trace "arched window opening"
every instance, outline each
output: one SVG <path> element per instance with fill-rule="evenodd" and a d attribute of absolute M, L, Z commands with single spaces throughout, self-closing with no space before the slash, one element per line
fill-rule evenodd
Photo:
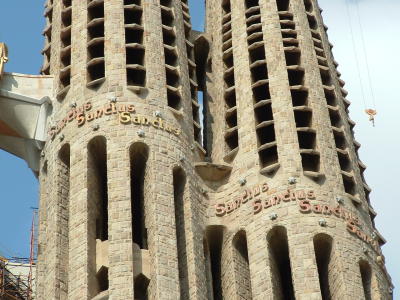
<path fill-rule="evenodd" d="M 62 284 L 60 284 L 61 292 L 66 296 L 68 293 L 68 278 L 69 252 L 69 209 L 70 187 L 70 145 L 66 143 L 59 152 L 58 167 L 58 172 L 57 176 L 58 180 L 58 203 L 59 221 L 58 223 L 62 247 L 60 247 L 60 280 Z M 45 166 L 47 174 L 47 160 Z"/>
<path fill-rule="evenodd" d="M 92 186 L 91 192 L 94 199 L 96 212 L 96 239 L 103 241 L 108 240 L 108 197 L 107 174 L 107 165 L 106 142 L 104 137 L 96 137 L 89 144 L 89 171 L 89 182 Z"/>
<path fill-rule="evenodd" d="M 189 293 L 188 270 L 187 262 L 186 243 L 185 223 L 184 212 L 184 195 L 186 183 L 186 176 L 184 172 L 181 168 L 175 168 L 173 171 L 174 204 L 175 210 L 176 234 L 177 245 L 178 263 L 179 273 L 180 289 L 180 293 L 181 299 L 189 299 L 188 291 Z"/>
<path fill-rule="evenodd" d="M 136 143 L 131 146 L 130 151 L 131 184 L 131 201 L 132 223 L 132 241 L 138 245 L 139 245 L 140 249 L 148 249 L 147 236 L 147 230 L 145 220 L 145 188 L 146 166 L 148 158 L 148 147 L 142 143 Z"/>
<path fill-rule="evenodd" d="M 95 253 L 90 260 L 89 271 L 89 285 L 90 293 L 94 296 L 108 289 L 108 268 L 107 261 L 103 257 L 106 252 L 108 237 L 108 196 L 107 163 L 107 156 L 106 139 L 100 136 L 92 139 L 88 145 L 88 174 L 87 178 L 88 194 L 88 217 L 89 253 Z"/>
<path fill-rule="evenodd" d="M 204 261 L 206 280 L 207 291 L 207 295 L 208 299 L 213 299 L 213 290 L 212 283 L 211 264 L 210 253 L 208 243 L 206 238 L 204 238 L 203 241 Z"/>
<path fill-rule="evenodd" d="M 372 278 L 372 271 L 370 266 L 369 263 L 363 260 L 359 262 L 359 266 L 361 275 L 362 282 L 364 294 L 365 296 L 365 300 L 372 300 L 371 286 Z"/>
<path fill-rule="evenodd" d="M 314 248 L 318 270 L 321 294 L 323 300 L 328 300 L 332 298 L 330 287 L 330 274 L 329 270 L 331 265 L 332 246 L 333 242 L 331 237 L 325 234 L 319 234 L 314 237 Z"/>
<path fill-rule="evenodd" d="M 251 300 L 252 298 L 251 276 L 250 273 L 248 251 L 246 233 L 242 230 L 236 234 L 233 240 L 234 257 L 235 279 L 236 280 L 237 292 L 239 293 L 240 299 L 247 300 Z"/>
<path fill-rule="evenodd" d="M 97 273 L 96 277 L 97 277 L 99 293 L 100 293 L 109 289 L 109 283 L 108 272 L 108 268 L 103 266 L 100 269 Z"/>
<path fill-rule="evenodd" d="M 222 291 L 222 285 L 221 258 L 222 251 L 223 233 L 223 226 L 209 226 L 206 231 L 206 237 L 208 246 L 210 263 L 209 269 L 211 276 L 210 280 L 212 288 L 213 300 L 223 300 Z"/>
<path fill-rule="evenodd" d="M 141 274 L 137 276 L 134 281 L 134 299 L 137 300 L 148 300 L 148 288 L 149 282 L 150 282 L 148 278 Z"/>
<path fill-rule="evenodd" d="M 274 227 L 268 235 L 267 239 L 269 252 L 270 262 L 273 284 L 274 299 L 285 300 L 295 300 L 295 296 L 292 279 L 292 274 L 289 253 L 289 248 L 288 243 L 287 232 L 284 227 Z"/>

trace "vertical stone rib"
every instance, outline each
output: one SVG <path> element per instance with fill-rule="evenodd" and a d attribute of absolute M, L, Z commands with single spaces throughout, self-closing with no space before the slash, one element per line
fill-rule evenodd
<path fill-rule="evenodd" d="M 109 247 L 108 251 L 109 261 L 109 291 L 114 300 L 134 299 L 133 291 L 134 283 L 133 277 L 134 271 L 132 235 L 131 216 L 130 180 L 121 180 L 121 178 L 130 178 L 129 163 L 120 164 L 120 162 L 129 162 L 129 152 L 116 146 L 120 151 L 114 148 L 108 149 L 109 163 L 110 166 L 119 166 L 116 168 L 109 168 L 108 172 L 109 198 Z M 113 217 L 118 215 L 118 218 Z"/>
<path fill-rule="evenodd" d="M 89 236 L 88 228 L 89 224 L 89 211 L 88 200 L 90 192 L 87 186 L 88 166 L 87 162 L 88 154 L 87 147 L 83 150 L 74 151 L 74 147 L 71 147 L 71 186 L 70 209 L 70 229 L 69 234 L 70 238 L 69 251 L 70 262 L 69 267 L 69 291 L 68 300 L 88 300 L 92 298 L 89 292 L 89 280 L 88 276 L 89 266 L 89 252 L 94 249 L 89 248 L 88 240 Z"/>

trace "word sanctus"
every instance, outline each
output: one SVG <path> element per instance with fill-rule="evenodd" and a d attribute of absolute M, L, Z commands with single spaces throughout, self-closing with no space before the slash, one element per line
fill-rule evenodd
<path fill-rule="evenodd" d="M 152 126 L 157 129 L 160 129 L 178 136 L 181 132 L 180 129 L 168 123 L 161 118 L 153 118 L 141 115 L 131 115 L 137 112 L 134 104 L 113 103 L 107 104 L 94 110 L 91 102 L 88 102 L 81 106 L 71 109 L 66 115 L 66 116 L 50 129 L 48 133 L 51 139 L 54 139 L 66 126 L 68 124 L 76 120 L 78 128 L 87 123 L 102 118 L 106 116 L 117 115 L 119 123 L 124 125 L 129 124 L 137 125 Z"/>
<path fill-rule="evenodd" d="M 133 115 L 133 117 L 130 113 L 126 112 L 123 112 L 119 114 L 119 122 L 122 124 L 131 124 L 138 125 L 151 126 L 157 129 L 161 129 L 169 133 L 173 133 L 174 135 L 179 136 L 181 132 L 182 131 L 178 128 L 171 125 L 161 118 L 151 118 L 146 116 L 140 115 Z"/>
<path fill-rule="evenodd" d="M 299 208 L 300 212 L 305 213 L 311 213 L 327 215 L 329 216 L 332 215 L 345 221 L 346 221 L 346 225 L 347 231 L 354 235 L 363 241 L 371 246 L 377 253 L 381 253 L 381 248 L 380 250 L 379 244 L 375 239 L 365 233 L 360 227 L 361 226 L 359 218 L 351 212 L 340 206 L 334 206 L 315 204 L 311 204 L 309 200 L 304 200 L 299 203 Z"/>
<path fill-rule="evenodd" d="M 267 209 L 271 207 L 280 205 L 281 203 L 295 201 L 303 201 L 307 199 L 312 200 L 316 199 L 315 191 L 311 190 L 299 190 L 295 191 L 291 190 L 287 190 L 287 191 L 276 194 L 271 196 L 266 199 L 258 199 L 254 201 L 253 206 L 253 213 L 256 214 L 260 213 L 263 209 Z"/>
<path fill-rule="evenodd" d="M 241 205 L 246 203 L 250 200 L 259 196 L 263 193 L 266 193 L 269 189 L 269 187 L 267 183 L 262 184 L 254 186 L 243 191 L 240 194 L 236 199 L 229 201 L 225 203 L 217 204 L 215 208 L 216 212 L 216 216 L 221 217 L 234 211 L 238 209 Z"/>

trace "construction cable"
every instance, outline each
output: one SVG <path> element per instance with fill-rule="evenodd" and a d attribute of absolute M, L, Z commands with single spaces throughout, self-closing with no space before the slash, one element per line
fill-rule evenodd
<path fill-rule="evenodd" d="M 349 4 L 349 0 L 345 0 L 347 14 L 348 18 L 348 22 L 351 35 L 354 56 L 357 70 L 358 76 L 361 92 L 361 94 L 363 101 L 365 109 L 368 109 L 365 95 L 363 82 L 361 76 L 361 72 L 360 63 L 358 59 L 356 47 L 355 37 L 353 27 L 351 21 L 350 9 Z"/>
<path fill-rule="evenodd" d="M 374 110 L 376 110 L 376 100 L 372 82 L 368 56 L 367 51 L 364 35 L 364 32 L 361 20 L 360 14 L 360 10 L 359 6 L 358 1 L 355 1 L 356 5 L 356 11 L 358 23 L 360 31 L 360 34 L 365 62 L 365 63 L 369 85 L 370 92 L 371 94 L 372 102 Z"/>

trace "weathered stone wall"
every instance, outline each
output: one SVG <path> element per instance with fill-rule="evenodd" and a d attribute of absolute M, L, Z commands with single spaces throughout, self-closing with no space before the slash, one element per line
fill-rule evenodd
<path fill-rule="evenodd" d="M 104 57 L 105 77 L 94 85 L 88 84 L 88 49 L 88 3 L 84 1 L 72 1 L 70 86 L 67 90 L 55 79 L 52 124 L 42 158 L 38 279 L 38 299 L 92 299 L 98 297 L 123 300 L 144 297 L 146 284 L 148 299 L 212 299 L 212 292 L 224 299 L 282 299 L 281 284 L 291 282 L 296 299 L 322 299 L 313 239 L 320 232 L 333 238 L 332 253 L 329 263 L 329 288 L 333 299 L 362 299 L 364 294 L 359 264 L 360 259 L 367 261 L 372 269 L 373 299 L 389 299 L 390 280 L 387 276 L 380 252 L 347 229 L 357 228 L 370 237 L 375 230 L 371 217 L 373 211 L 370 207 L 352 134 L 352 124 L 347 119 L 346 102 L 317 4 L 313 1 L 292 0 L 287 11 L 278 13 L 276 0 L 243 1 L 230 0 L 230 16 L 222 8 L 222 0 L 207 0 L 206 33 L 210 46 L 206 99 L 208 127 L 208 158 L 195 140 L 193 124 L 193 96 L 189 74 L 194 65 L 187 60 L 193 41 L 187 41 L 187 17 L 182 12 L 183 2 L 161 0 L 135 1 L 107 0 L 104 4 L 104 17 L 96 21 L 104 24 Z M 99 294 L 96 243 L 96 202 L 99 177 L 93 176 L 96 157 L 89 155 L 88 145 L 96 138 L 104 141 L 106 154 L 108 219 L 108 260 L 101 260 L 108 272 L 108 287 Z M 132 235 L 131 178 L 136 166 L 131 167 L 131 145 L 148 148 L 143 191 L 143 212 L 147 234 L 148 250 L 133 244 Z M 309 19 L 315 18 L 323 53 L 336 97 L 342 132 L 347 148 L 338 152 L 320 67 Z M 47 3 L 52 15 L 50 73 L 59 79 L 62 50 L 62 15 L 66 15 L 65 1 L 56 0 Z M 312 120 L 306 131 L 315 133 L 314 149 L 302 149 L 292 93 L 295 88 L 308 91 L 308 99 L 301 109 L 312 112 Z M 254 76 L 251 40 L 261 37 L 258 43 L 266 57 L 261 63 L 271 98 L 254 105 Z M 225 104 L 226 74 L 233 71 L 224 67 L 225 39 L 222 32 L 230 21 L 236 108 L 228 111 Z M 286 228 L 288 250 L 286 262 L 274 261 L 267 237 L 277 225 Z M 337 154 L 351 157 L 351 166 L 346 178 L 354 178 L 357 188 L 354 194 L 347 194 L 343 182 L 343 168 Z M 127 80 L 128 68 L 146 69 L 145 85 L 132 87 Z M 145 61 L 140 66 L 126 61 L 127 48 L 144 49 Z M 269 147 L 277 148 L 277 162 L 267 167 L 261 165 L 260 153 Z M 126 45 L 125 38 L 127 25 L 143 32 L 143 41 Z M 288 67 L 285 57 L 289 42 L 302 57 L 297 65 Z M 359 219 L 360 224 L 349 223 L 324 206 L 339 207 Z M 274 128 L 274 142 L 268 145 L 260 144 L 260 132 L 272 124 Z M 262 124 L 258 121 L 261 105 L 272 108 L 272 120 Z M 300 87 L 291 87 L 290 68 L 305 74 Z M 238 148 L 230 154 L 225 139 L 237 130 Z M 184 190 L 177 192 L 173 174 L 179 169 L 186 181 Z M 318 171 L 307 170 L 306 153 L 319 158 Z M 296 36 L 289 40 L 283 40 L 281 23 L 289 23 Z M 126 13 L 141 14 L 141 26 L 126 24 Z M 237 113 L 237 129 L 228 128 L 225 114 Z M 279 270 L 283 266 L 291 269 L 291 279 L 279 278 Z M 181 96 L 178 106 L 167 105 L 170 93 Z M 179 274 L 187 274 L 188 291 L 183 291 Z M 177 56 L 176 64 L 166 65 L 166 55 Z M 251 35 L 250 21 L 258 26 L 257 35 Z M 244 196 L 246 189 L 256 191 L 254 197 Z M 66 144 L 69 148 L 69 162 L 65 163 Z M 102 4 L 102 0 L 94 0 L 89 6 Z M 308 211 L 307 203 L 319 205 Z M 175 236 L 184 230 L 185 238 Z M 173 39 L 173 45 L 163 45 Z M 182 261 L 186 269 L 182 273 Z"/>

